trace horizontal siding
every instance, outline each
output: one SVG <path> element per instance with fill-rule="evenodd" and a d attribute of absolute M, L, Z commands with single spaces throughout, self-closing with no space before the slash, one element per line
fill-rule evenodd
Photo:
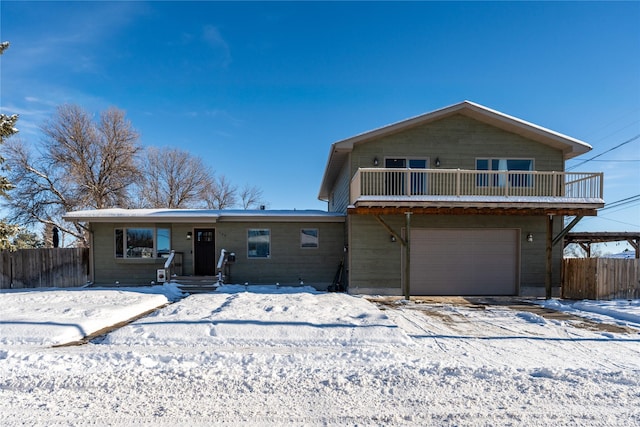
<path fill-rule="evenodd" d="M 350 202 L 349 198 L 349 194 L 351 175 L 349 172 L 349 164 L 345 163 L 344 167 L 339 175 L 333 192 L 331 193 L 329 211 L 332 212 L 338 212 L 345 213 Z"/>
<path fill-rule="evenodd" d="M 344 240 L 344 223 L 221 223 L 216 226 L 216 247 L 236 253 L 236 262 L 231 268 L 231 281 L 235 283 L 266 283 L 299 284 L 301 280 L 305 283 L 323 288 L 331 283 L 343 256 Z M 270 230 L 271 244 L 270 259 L 247 258 L 247 232 L 249 228 L 264 228 Z M 300 232 L 301 228 L 316 228 L 319 233 L 319 248 L 300 248 Z"/>
<path fill-rule="evenodd" d="M 344 240 L 344 223 L 280 223 L 258 222 L 248 223 L 225 222 L 214 224 L 199 224 L 195 226 L 187 224 L 158 224 L 159 227 L 169 227 L 172 231 L 172 248 L 183 255 L 183 275 L 192 275 L 194 270 L 193 241 L 186 238 L 188 232 L 196 228 L 215 228 L 216 255 L 225 249 L 236 254 L 236 262 L 231 268 L 231 281 L 235 283 L 266 283 L 299 284 L 301 278 L 307 284 L 325 287 L 331 283 L 343 256 Z M 130 227 L 154 227 L 156 224 L 123 224 L 95 223 L 93 227 L 95 283 L 111 284 L 115 282 L 135 284 L 148 284 L 155 279 L 156 269 L 162 268 L 165 259 L 116 259 L 114 255 L 114 229 Z M 247 254 L 247 232 L 248 228 L 266 228 L 271 230 L 271 257 L 267 259 L 248 259 Z M 319 230 L 319 247 L 315 249 L 300 248 L 300 228 L 315 228 Z"/>
<path fill-rule="evenodd" d="M 536 171 L 564 171 L 564 162 L 562 152 L 551 147 L 494 127 L 461 115 L 455 115 L 395 134 L 354 146 L 351 158 L 351 169 L 354 173 L 358 168 L 372 167 L 372 159 L 378 158 L 380 166 L 384 166 L 384 159 L 391 157 L 408 157 L 429 158 L 433 168 L 433 163 L 437 157 L 443 169 L 476 169 L 475 160 L 479 158 L 501 157 L 506 158 L 533 158 Z"/>
<path fill-rule="evenodd" d="M 350 215 L 349 220 L 350 273 L 349 278 L 350 291 L 357 293 L 359 288 L 369 289 L 400 288 L 402 272 L 402 246 L 399 242 L 391 243 L 389 234 L 383 226 L 377 222 L 373 216 L 363 215 Z M 415 215 L 411 216 L 411 229 L 426 228 L 461 229 L 496 228 L 518 229 L 520 233 L 521 248 L 520 259 L 520 287 L 544 288 L 546 267 L 546 217 L 542 216 L 439 215 Z M 553 253 L 553 276 L 554 286 L 559 285 L 562 252 L 560 246 L 555 246 Z M 403 215 L 383 216 L 385 222 L 398 232 L 405 227 L 405 219 Z M 554 236 L 561 232 L 562 220 L 556 218 Z M 459 243 L 461 260 L 464 255 L 465 243 L 462 239 Z M 526 242 L 526 236 L 530 232 L 534 237 L 534 242 Z"/>

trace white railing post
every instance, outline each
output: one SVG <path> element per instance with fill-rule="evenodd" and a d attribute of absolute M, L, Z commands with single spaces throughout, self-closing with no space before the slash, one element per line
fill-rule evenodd
<path fill-rule="evenodd" d="M 352 205 L 362 196 L 423 196 L 428 194 L 440 196 L 495 196 L 499 197 L 520 196 L 544 197 L 593 198 L 603 198 L 603 173 L 573 173 L 550 171 L 513 171 L 445 170 L 426 170 L 383 168 L 362 168 L 357 171 L 350 182 L 349 199 Z"/>

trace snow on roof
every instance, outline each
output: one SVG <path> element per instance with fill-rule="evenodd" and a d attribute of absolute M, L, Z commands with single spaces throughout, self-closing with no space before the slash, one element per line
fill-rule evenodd
<path fill-rule="evenodd" d="M 258 219 L 262 221 L 288 221 L 297 220 L 306 221 L 339 222 L 344 221 L 344 214 L 313 210 L 222 210 L 200 209 L 132 209 L 112 208 L 110 209 L 83 210 L 66 213 L 63 218 L 68 221 L 93 222 L 121 222 L 130 221 L 177 222 L 206 222 L 243 221 Z"/>

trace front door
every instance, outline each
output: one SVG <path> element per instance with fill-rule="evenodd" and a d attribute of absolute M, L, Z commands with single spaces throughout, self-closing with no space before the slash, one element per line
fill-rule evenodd
<path fill-rule="evenodd" d="M 215 275 L 215 268 L 216 264 L 215 253 L 215 229 L 195 229 L 194 232 L 195 237 L 194 242 L 194 270 L 196 276 L 210 276 Z"/>

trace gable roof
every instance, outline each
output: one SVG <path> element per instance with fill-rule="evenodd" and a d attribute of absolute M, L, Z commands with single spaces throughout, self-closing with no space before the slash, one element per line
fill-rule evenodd
<path fill-rule="evenodd" d="M 330 191 L 334 184 L 336 179 L 355 144 L 365 143 L 369 141 L 442 119 L 456 114 L 460 114 L 503 130 L 517 134 L 527 138 L 555 148 L 563 152 L 565 160 L 581 155 L 591 150 L 591 146 L 585 142 L 503 113 L 470 101 L 464 101 L 459 103 L 398 122 L 357 135 L 337 142 L 331 145 L 328 162 L 324 174 L 319 195 L 319 200 L 328 200 Z"/>

